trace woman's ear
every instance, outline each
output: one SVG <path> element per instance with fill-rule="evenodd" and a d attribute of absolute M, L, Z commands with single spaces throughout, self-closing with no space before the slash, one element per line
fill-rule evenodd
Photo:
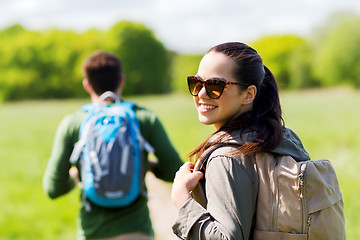
<path fill-rule="evenodd" d="M 251 104 L 254 100 L 256 96 L 257 92 L 257 90 L 256 86 L 252 85 L 251 85 L 244 91 L 246 91 L 246 95 L 244 99 L 244 104 Z"/>

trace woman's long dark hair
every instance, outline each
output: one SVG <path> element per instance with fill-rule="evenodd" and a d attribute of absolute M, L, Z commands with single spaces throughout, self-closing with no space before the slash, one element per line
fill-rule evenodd
<path fill-rule="evenodd" d="M 189 157 L 197 157 L 201 155 L 209 145 L 209 139 L 218 133 L 222 133 L 211 145 L 219 144 L 221 140 L 227 137 L 232 130 L 240 130 L 240 138 L 244 131 L 252 131 L 256 133 L 255 139 L 251 142 L 247 142 L 238 148 L 238 153 L 248 155 L 271 150 L 280 144 L 283 135 L 284 123 L 282 116 L 277 84 L 273 75 L 269 69 L 264 65 L 260 56 L 254 49 L 243 43 L 237 42 L 231 42 L 218 45 L 210 49 L 207 53 L 212 52 L 217 52 L 222 53 L 234 60 L 236 66 L 233 74 L 236 79 L 245 85 L 244 89 L 253 84 L 257 89 L 257 93 L 253 103 L 253 109 L 228 122 L 195 149 L 189 153 Z"/>

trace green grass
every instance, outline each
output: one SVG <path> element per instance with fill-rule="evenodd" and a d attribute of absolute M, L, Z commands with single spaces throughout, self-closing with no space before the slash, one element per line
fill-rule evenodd
<path fill-rule="evenodd" d="M 75 239 L 75 225 L 79 204 L 79 194 L 78 190 L 56 200 L 50 200 L 43 194 L 41 183 L 44 170 L 51 150 L 54 133 L 62 117 L 80 107 L 87 100 L 68 100 L 64 101 L 37 101 L 0 104 L 0 155 L 2 166 L 0 170 L 0 240 L 19 239 L 35 240 L 42 239 Z M 340 90 L 324 90 L 281 93 L 282 104 L 286 125 L 297 132 L 313 159 L 326 158 L 332 161 L 336 169 L 344 197 L 347 234 L 347 239 L 360 239 L 359 221 L 360 203 L 358 197 L 360 190 L 360 178 L 357 173 L 360 169 L 360 126 L 359 121 L 360 113 L 357 109 L 360 104 L 360 91 Z M 130 99 L 156 112 L 167 130 L 171 139 L 185 161 L 187 154 L 214 130 L 212 126 L 204 126 L 197 121 L 197 114 L 190 95 L 171 95 L 136 97 Z"/>

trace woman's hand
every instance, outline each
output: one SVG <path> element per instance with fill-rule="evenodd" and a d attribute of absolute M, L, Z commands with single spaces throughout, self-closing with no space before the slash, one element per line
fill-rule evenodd
<path fill-rule="evenodd" d="M 195 164 L 190 162 L 186 162 L 180 168 L 176 174 L 172 188 L 171 197 L 174 204 L 178 209 L 190 198 L 191 198 L 190 192 L 195 188 L 199 181 L 203 176 L 203 173 L 199 171 L 193 171 Z"/>

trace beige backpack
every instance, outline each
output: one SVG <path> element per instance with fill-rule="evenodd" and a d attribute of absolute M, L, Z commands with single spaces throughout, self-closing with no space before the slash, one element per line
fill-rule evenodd
<path fill-rule="evenodd" d="M 254 240 L 301 240 L 305 239 L 310 240 L 341 240 L 346 239 L 345 232 L 345 223 L 343 211 L 343 203 L 342 196 L 334 168 L 328 160 L 323 160 L 300 162 L 296 162 L 291 156 L 278 156 L 274 158 L 274 154 L 257 154 L 256 161 L 259 177 L 259 189 L 257 202 L 256 223 L 254 231 Z"/>
<path fill-rule="evenodd" d="M 342 196 L 334 168 L 328 160 L 324 160 L 296 162 L 292 157 L 277 155 L 266 153 L 256 154 L 256 162 L 259 178 L 259 187 L 257 200 L 256 221 L 255 227 L 253 231 L 253 240 L 342 240 L 346 239 L 345 232 L 345 222 L 343 210 L 343 203 Z M 206 208 L 207 200 L 203 185 L 199 183 L 192 193 L 194 197 L 200 204 Z M 194 170 L 204 170 L 203 167 L 211 153 L 218 147 L 213 147 L 204 152 Z"/>

